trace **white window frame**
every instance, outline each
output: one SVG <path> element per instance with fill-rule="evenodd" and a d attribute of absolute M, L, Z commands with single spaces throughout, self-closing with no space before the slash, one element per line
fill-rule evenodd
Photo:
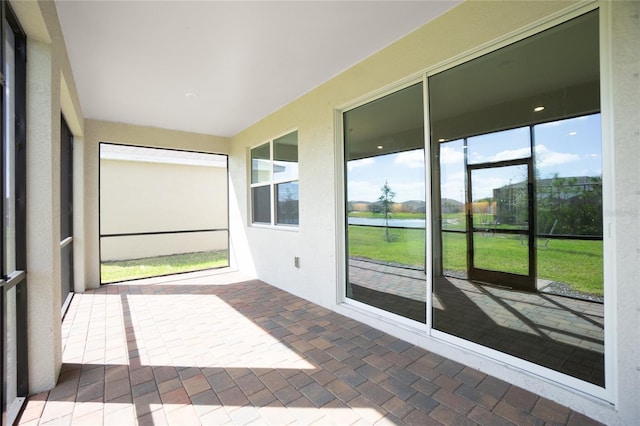
<path fill-rule="evenodd" d="M 274 155 L 275 148 L 274 145 L 276 140 L 294 133 L 299 134 L 298 129 L 292 129 L 292 130 L 284 132 L 275 137 L 249 148 L 249 165 L 248 170 L 249 174 L 248 178 L 249 182 L 249 217 L 250 226 L 265 228 L 275 228 L 285 230 L 297 231 L 299 228 L 299 215 L 300 211 L 298 207 L 298 224 L 277 223 L 277 210 L 276 187 L 280 184 L 298 182 L 299 186 L 299 173 L 296 173 L 295 180 L 290 177 L 277 179 L 274 172 L 274 166 L 275 162 Z M 264 161 L 269 161 L 269 177 L 268 181 L 252 183 L 253 173 L 253 163 L 252 150 L 263 146 L 269 144 L 269 159 Z M 254 221 L 254 212 L 253 189 L 258 187 L 269 187 L 270 193 L 270 222 L 258 222 Z M 296 146 L 299 141 L 298 134 L 296 137 Z"/>

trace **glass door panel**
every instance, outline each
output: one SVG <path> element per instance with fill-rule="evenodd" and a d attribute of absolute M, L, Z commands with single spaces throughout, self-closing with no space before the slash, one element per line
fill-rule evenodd
<path fill-rule="evenodd" d="M 474 231 L 469 233 L 470 245 L 470 276 L 474 279 L 490 283 L 528 289 L 532 289 L 534 280 L 530 275 L 531 269 L 530 230 L 531 204 L 529 196 L 529 167 L 527 163 L 512 164 L 500 163 L 496 166 L 485 164 L 478 168 L 469 165 L 470 210 L 468 225 Z"/>
<path fill-rule="evenodd" d="M 427 287 L 425 271 L 425 215 L 426 209 L 423 90 L 422 84 L 416 84 L 344 113 L 346 219 L 346 298 L 425 324 Z"/>
<path fill-rule="evenodd" d="M 603 387 L 604 376 L 603 241 L 603 170 L 600 110 L 599 14 L 595 10 L 550 29 L 428 77 L 433 215 L 432 253 L 433 289 L 432 321 L 434 329 Z"/>
<path fill-rule="evenodd" d="M 529 207 L 527 190 L 528 186 L 528 168 L 526 164 L 487 168 L 471 170 L 471 175 L 473 227 L 485 229 L 490 231 L 509 230 L 514 229 L 529 230 Z"/>

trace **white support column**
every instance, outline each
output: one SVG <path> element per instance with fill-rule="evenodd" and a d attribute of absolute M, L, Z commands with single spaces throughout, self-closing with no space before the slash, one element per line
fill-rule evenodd
<path fill-rule="evenodd" d="M 29 384 L 30 394 L 50 389 L 55 386 L 62 362 L 61 329 L 60 207 L 60 82 L 59 69 L 56 65 L 51 45 L 35 41 L 28 41 L 27 80 L 27 249 L 28 305 Z"/>

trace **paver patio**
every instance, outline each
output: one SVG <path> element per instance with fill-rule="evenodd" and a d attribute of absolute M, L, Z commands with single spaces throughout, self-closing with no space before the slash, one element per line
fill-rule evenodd
<path fill-rule="evenodd" d="M 262 282 L 233 273 L 199 273 L 109 285 L 74 296 L 63 323 L 63 367 L 56 388 L 29 398 L 19 423 L 23 425 L 55 425 L 200 424 L 275 425 L 300 424 L 411 424 L 482 425 L 541 424 L 595 425 L 599 423 L 554 402 L 393 337 L 378 330 L 297 297 Z"/>
<path fill-rule="evenodd" d="M 485 285 L 454 277 L 440 277 L 434 281 L 433 316 L 434 328 L 479 344 L 510 354 L 599 385 L 604 385 L 604 307 L 602 303 L 565 297 L 548 293 L 516 291 L 507 288 Z M 355 296 L 358 300 L 418 321 L 426 322 L 426 279 L 423 271 L 350 259 L 350 278 Z"/>

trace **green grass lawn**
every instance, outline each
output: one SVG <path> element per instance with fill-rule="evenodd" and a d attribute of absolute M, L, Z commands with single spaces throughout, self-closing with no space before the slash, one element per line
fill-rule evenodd
<path fill-rule="evenodd" d="M 425 231 L 420 229 L 412 229 L 390 228 L 391 242 L 385 241 L 385 229 L 382 227 L 360 226 L 349 226 L 348 234 L 349 242 L 349 255 L 359 257 L 377 260 L 387 262 L 392 262 L 424 268 L 425 264 Z"/>
<path fill-rule="evenodd" d="M 128 260 L 101 262 L 101 284 L 109 283 L 134 279 L 202 270 L 207 269 L 228 266 L 228 255 L 226 250 L 219 250 L 215 251 L 200 252 L 162 256 Z"/>
<path fill-rule="evenodd" d="M 599 295 L 603 295 L 603 250 L 602 241 L 570 240 L 553 239 L 549 241 L 545 248 L 541 238 L 537 252 L 538 278 L 561 282 L 568 284 L 578 291 Z M 421 267 L 425 266 L 425 231 L 420 229 L 411 229 L 391 228 L 392 242 L 386 243 L 383 228 L 356 226 L 350 226 L 348 235 L 349 241 L 349 255 L 387 262 L 392 262 Z M 477 239 L 478 248 L 483 248 L 477 253 L 476 262 L 485 269 L 502 270 L 517 273 L 527 273 L 525 266 L 528 246 L 522 245 L 518 237 L 506 238 L 479 235 Z M 467 245 L 465 234 L 443 233 L 443 266 L 445 270 L 458 271 L 466 271 L 467 267 L 466 255 Z"/>

